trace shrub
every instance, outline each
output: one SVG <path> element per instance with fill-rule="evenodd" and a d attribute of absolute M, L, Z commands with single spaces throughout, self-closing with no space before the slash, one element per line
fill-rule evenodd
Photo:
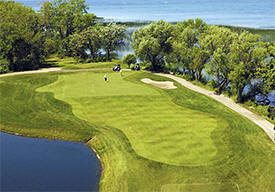
<path fill-rule="evenodd" d="M 128 67 L 129 69 L 131 64 L 136 64 L 137 60 L 136 56 L 133 54 L 127 54 L 127 55 L 123 57 L 122 62 L 128 65 Z"/>
<path fill-rule="evenodd" d="M 258 105 L 258 107 L 257 105 L 255 109 L 257 113 L 264 116 L 268 116 L 268 106 Z"/>
<path fill-rule="evenodd" d="M 268 110 L 267 108 L 268 113 L 268 117 L 273 120 L 275 117 L 275 106 L 268 106 Z"/>
<path fill-rule="evenodd" d="M 9 62 L 8 61 L 4 59 L 0 59 L 0 74 L 9 72 Z"/>
<path fill-rule="evenodd" d="M 206 87 L 209 87 L 211 89 L 215 89 L 217 86 L 217 84 L 215 80 L 213 79 L 212 79 L 208 81 L 206 85 L 208 86 Z"/>

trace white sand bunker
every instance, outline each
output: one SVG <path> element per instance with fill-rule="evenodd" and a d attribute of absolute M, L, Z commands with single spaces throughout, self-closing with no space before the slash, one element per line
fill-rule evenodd
<path fill-rule="evenodd" d="M 158 81 L 154 81 L 148 78 L 144 78 L 140 80 L 144 83 L 153 85 L 153 86 L 165 89 L 175 89 L 178 87 L 174 86 L 174 83 L 170 81 L 160 81 L 162 82 Z"/>

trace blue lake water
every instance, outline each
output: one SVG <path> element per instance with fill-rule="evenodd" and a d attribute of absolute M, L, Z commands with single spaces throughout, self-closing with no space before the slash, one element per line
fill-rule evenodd
<path fill-rule="evenodd" d="M 107 19 L 113 19 L 121 21 L 154 21 L 162 19 L 170 22 L 181 21 L 192 18 L 201 18 L 209 24 L 231 25 L 258 28 L 275 28 L 275 0 L 137 0 L 86 0 L 86 2 L 90 7 L 89 11 Z M 37 11 L 38 11 L 42 1 L 24 0 L 16 0 L 16 1 L 32 7 Z"/>
<path fill-rule="evenodd" d="M 100 163 L 95 153 L 87 146 L 83 143 L 78 143 L 55 140 L 39 139 L 29 138 L 7 134 L 1 132 L 0 135 L 1 143 L 0 141 L 1 160 L 0 169 L 1 173 L 0 178 L 0 191 L 97 191 L 100 178 L 101 170 Z"/>

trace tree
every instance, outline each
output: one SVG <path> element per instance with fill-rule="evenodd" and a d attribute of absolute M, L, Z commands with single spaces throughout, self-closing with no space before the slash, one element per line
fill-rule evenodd
<path fill-rule="evenodd" d="M 136 56 L 133 54 L 127 54 L 127 55 L 123 57 L 122 62 L 128 65 L 128 67 L 129 69 L 131 64 L 136 64 L 137 60 Z"/>
<path fill-rule="evenodd" d="M 229 75 L 232 88 L 235 92 L 237 96 L 237 102 L 243 102 L 244 100 L 243 95 L 243 91 L 245 87 L 250 81 L 256 77 L 257 68 L 265 65 L 265 61 L 268 57 L 268 53 L 263 43 L 259 42 L 260 37 L 258 35 L 254 35 L 246 31 L 239 35 L 237 39 L 233 42 L 231 46 L 230 59 L 231 71 Z"/>
<path fill-rule="evenodd" d="M 217 91 L 220 94 L 223 89 L 227 86 L 229 82 L 229 78 L 228 76 L 231 70 L 229 63 L 229 59 L 230 47 L 231 45 L 237 37 L 236 33 L 231 32 L 231 30 L 223 27 L 213 26 L 211 26 L 205 35 L 202 39 L 200 39 L 199 43 L 202 48 L 202 49 L 207 50 L 208 54 L 209 54 L 210 60 L 205 66 L 206 71 L 211 75 L 216 77 Z"/>
<path fill-rule="evenodd" d="M 202 71 L 205 67 L 205 65 L 209 59 L 209 57 L 208 52 L 200 47 L 194 47 L 192 53 L 193 58 L 190 64 L 190 69 L 194 71 L 195 80 L 200 81 L 202 77 Z"/>
<path fill-rule="evenodd" d="M 6 1 L 0 0 L 0 57 L 8 61 L 9 65 L 9 70 L 14 71 L 28 70 L 33 69 L 37 69 L 41 64 L 44 58 L 44 38 L 43 29 L 41 23 L 41 19 L 37 13 L 30 8 L 14 2 L 12 1 Z"/>
<path fill-rule="evenodd" d="M 76 33 L 70 36 L 71 40 L 70 41 L 70 46 L 73 52 L 73 55 L 82 59 L 87 59 L 89 56 L 92 61 L 93 61 L 97 58 L 99 50 L 101 46 L 102 39 L 100 37 L 102 29 L 102 26 L 100 26 L 97 24 L 92 27 L 90 27 L 87 29 L 79 33 Z"/>
<path fill-rule="evenodd" d="M 60 45 L 59 50 L 61 52 L 66 52 L 66 54 L 69 54 L 69 36 L 76 32 L 80 32 L 95 24 L 96 15 L 88 13 L 88 7 L 85 3 L 85 0 L 53 0 L 51 1 L 45 1 L 42 6 L 40 10 L 43 18 L 43 22 L 46 32 L 48 38 L 56 37 L 55 38 L 59 45 Z"/>
<path fill-rule="evenodd" d="M 100 37 L 102 45 L 102 48 L 105 50 L 106 54 L 106 60 L 109 61 L 111 52 L 115 50 L 117 48 L 122 45 L 122 41 L 124 34 L 124 33 L 126 30 L 124 26 L 116 24 L 117 23 L 109 23 L 109 24 L 102 28 L 100 33 Z"/>
<path fill-rule="evenodd" d="M 143 61 L 149 62 L 152 64 L 152 68 L 155 72 L 163 69 L 165 61 L 165 56 L 166 56 L 172 52 L 172 45 L 170 41 L 169 40 L 170 37 L 172 37 L 172 33 L 174 30 L 174 26 L 164 21 L 157 21 L 159 22 L 152 23 L 148 26 L 147 27 L 143 27 L 133 33 L 133 45 L 135 52 L 136 55 Z"/>
<path fill-rule="evenodd" d="M 274 44 L 266 43 L 261 43 L 262 47 L 266 48 L 266 57 L 260 66 L 257 67 L 255 77 L 260 80 L 261 84 L 261 88 L 259 93 L 263 95 L 264 96 L 263 101 L 264 99 L 264 103 L 269 104 L 270 102 L 268 98 L 267 94 L 271 93 L 270 92 L 275 90 L 275 46 Z"/>
<path fill-rule="evenodd" d="M 200 19 L 193 20 L 192 18 L 188 20 L 177 24 L 174 32 L 172 38 L 169 39 L 172 44 L 173 51 L 169 55 L 169 62 L 175 63 L 178 66 L 182 67 L 185 73 L 188 73 L 192 79 L 200 80 L 202 75 L 201 74 L 203 68 L 205 63 L 209 58 L 206 51 L 202 49 L 200 45 L 198 44 L 199 40 L 207 29 L 208 28 L 207 24 Z"/>

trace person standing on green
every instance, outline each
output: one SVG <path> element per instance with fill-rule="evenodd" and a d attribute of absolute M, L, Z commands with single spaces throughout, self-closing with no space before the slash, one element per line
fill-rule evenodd
<path fill-rule="evenodd" d="M 122 78 L 122 69 L 120 69 L 120 75 Z"/>
<path fill-rule="evenodd" d="M 107 82 L 107 74 L 105 74 L 104 77 L 105 82 Z"/>

